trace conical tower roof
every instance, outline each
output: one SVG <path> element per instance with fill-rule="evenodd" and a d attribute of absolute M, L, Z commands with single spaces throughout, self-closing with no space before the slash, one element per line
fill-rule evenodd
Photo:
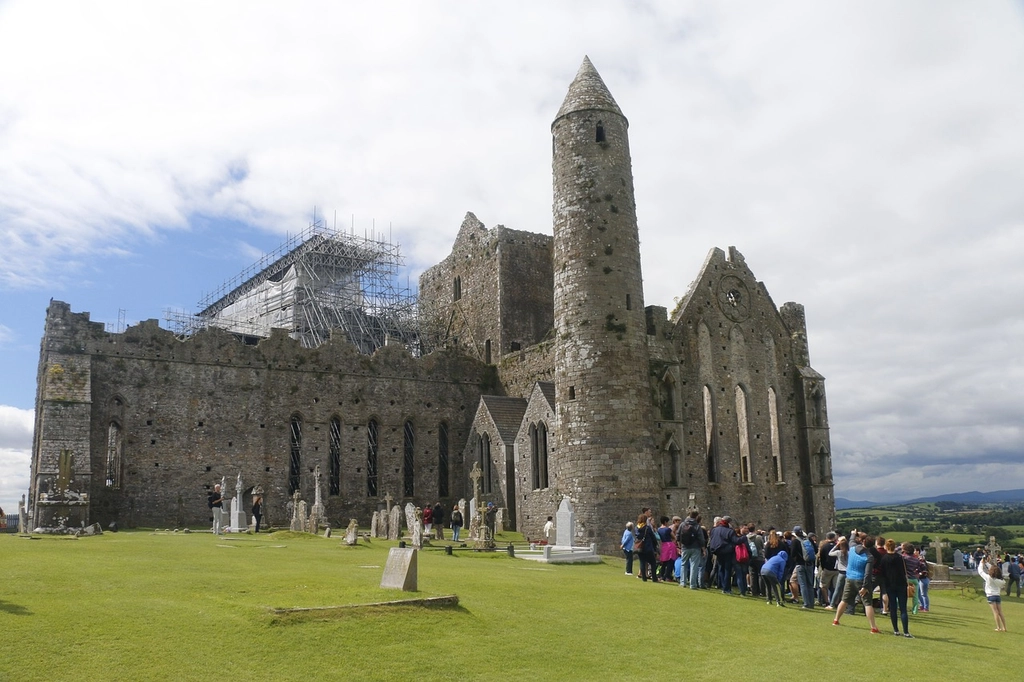
<path fill-rule="evenodd" d="M 582 64 L 569 88 L 566 96 L 556 116 L 555 121 L 570 113 L 587 110 L 599 110 L 611 112 L 625 118 L 601 77 L 589 59 L 585 56 Z"/>

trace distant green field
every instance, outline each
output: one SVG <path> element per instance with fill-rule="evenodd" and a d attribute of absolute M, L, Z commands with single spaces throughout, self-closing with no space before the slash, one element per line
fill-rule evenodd
<path fill-rule="evenodd" d="M 863 616 L 843 618 L 842 627 L 832 627 L 830 611 L 770 607 L 755 599 L 648 583 L 623 575 L 623 559 L 609 556 L 601 565 L 549 566 L 497 554 L 457 550 L 452 557 L 433 547 L 419 553 L 419 594 L 379 589 L 379 581 L 391 541 L 346 548 L 340 541 L 292 533 L 228 536 L 123 532 L 83 539 L 0 537 L 5 582 L 0 598 L 0 622 L 8 642 L 0 659 L 0 680 L 118 680 L 447 680 L 565 680 L 680 679 L 725 680 L 791 677 L 784 667 L 764 669 L 758 652 L 770 651 L 775 661 L 801 660 L 818 650 L 839 656 L 842 680 L 875 680 L 879 661 L 897 661 L 907 679 L 948 679 L 952 670 L 969 670 L 972 677 L 1014 679 L 1020 666 L 1012 651 L 1024 631 L 1024 602 L 1014 597 L 1004 603 L 1010 634 L 994 633 L 988 606 L 976 589 L 932 592 L 932 612 L 911 617 L 914 640 L 869 634 Z M 337 606 L 449 594 L 459 596 L 458 608 L 366 607 L 334 612 L 276 616 L 269 608 Z M 865 663 L 850 664 L 850 651 Z M 884 633 L 889 621 L 878 618 Z"/>

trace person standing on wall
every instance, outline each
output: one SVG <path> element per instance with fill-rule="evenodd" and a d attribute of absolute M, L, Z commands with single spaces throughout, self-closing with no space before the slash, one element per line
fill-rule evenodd
<path fill-rule="evenodd" d="M 212 512 L 213 520 L 213 532 L 216 536 L 221 534 L 222 515 L 221 515 L 223 500 L 220 484 L 215 484 L 213 491 L 208 496 L 208 506 Z"/>

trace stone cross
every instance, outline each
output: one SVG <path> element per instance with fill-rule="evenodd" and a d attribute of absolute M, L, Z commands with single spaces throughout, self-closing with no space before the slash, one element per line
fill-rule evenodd
<path fill-rule="evenodd" d="M 241 498 L 242 494 L 243 484 L 240 470 L 236 479 L 236 497 Z"/>
<path fill-rule="evenodd" d="M 390 514 L 391 506 L 394 499 L 389 491 L 384 497 L 386 504 L 386 511 L 389 516 Z"/>
<path fill-rule="evenodd" d="M 988 551 L 991 557 L 995 558 L 1002 550 L 1001 546 L 996 542 L 995 536 L 990 536 L 989 542 L 985 547 L 986 551 Z"/>
<path fill-rule="evenodd" d="M 935 549 L 936 555 L 936 563 L 942 565 L 942 555 L 941 553 L 942 547 L 948 547 L 950 543 L 944 542 L 943 543 L 940 539 L 936 539 L 927 546 Z"/>
<path fill-rule="evenodd" d="M 480 507 L 480 480 L 483 474 L 478 462 L 474 462 L 470 475 L 473 482 L 473 497 L 477 513 L 479 513 Z"/>

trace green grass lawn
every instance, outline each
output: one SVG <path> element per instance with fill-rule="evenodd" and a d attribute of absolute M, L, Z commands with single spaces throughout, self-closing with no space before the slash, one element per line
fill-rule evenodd
<path fill-rule="evenodd" d="M 795 659 L 835 669 L 838 680 L 876 679 L 880 665 L 897 665 L 902 679 L 950 679 L 958 669 L 973 677 L 1014 679 L 1020 664 L 1014 652 L 1024 643 L 1024 604 L 1015 597 L 1003 602 L 1010 633 L 994 633 L 990 609 L 976 591 L 933 591 L 933 611 L 912 617 L 914 640 L 869 634 L 864 617 L 845 617 L 841 627 L 831 627 L 831 612 L 768 607 L 761 601 L 646 582 L 624 576 L 622 559 L 609 557 L 603 565 L 549 566 L 493 554 L 427 549 L 419 554 L 419 594 L 382 590 L 378 588 L 390 541 L 350 548 L 338 540 L 288 533 L 215 537 L 207 533 L 178 534 L 124 532 L 83 539 L 0 537 L 0 557 L 5 579 L 0 597 L 0 621 L 6 641 L 0 661 L 0 680 L 406 680 L 566 680 L 791 679 Z M 375 607 L 304 616 L 274 616 L 270 608 L 344 605 L 455 593 L 460 597 L 458 608 Z"/>

